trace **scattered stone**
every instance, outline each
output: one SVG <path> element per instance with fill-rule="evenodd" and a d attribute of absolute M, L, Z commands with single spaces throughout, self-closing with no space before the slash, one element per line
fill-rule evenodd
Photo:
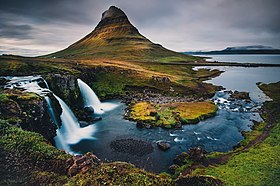
<path fill-rule="evenodd" d="M 181 166 L 185 164 L 185 160 L 188 158 L 190 158 L 189 154 L 185 152 L 182 152 L 182 153 L 176 156 L 173 160 L 174 164 Z"/>
<path fill-rule="evenodd" d="M 71 177 L 72 177 L 80 173 L 80 172 L 83 173 L 87 171 L 91 168 L 95 168 L 96 167 L 101 163 L 100 159 L 96 158 L 98 157 L 96 156 L 90 152 L 89 152 L 84 155 L 78 155 L 74 156 L 71 158 L 67 160 L 68 168 L 67 167 L 68 176 Z"/>
<path fill-rule="evenodd" d="M 136 123 L 136 127 L 139 128 L 144 128 L 145 126 L 143 122 L 144 121 L 137 121 Z"/>
<path fill-rule="evenodd" d="M 150 116 L 152 116 L 152 117 L 157 115 L 157 112 L 152 112 L 154 111 L 150 112 Z"/>
<path fill-rule="evenodd" d="M 190 156 L 191 159 L 195 161 L 200 162 L 204 160 L 205 160 L 206 156 L 204 155 L 207 153 L 203 148 L 199 147 L 193 147 L 195 148 L 190 148 L 188 152 Z"/>
<path fill-rule="evenodd" d="M 88 106 L 84 108 L 84 111 L 89 115 L 95 114 L 94 113 L 94 108 L 92 106 Z"/>
<path fill-rule="evenodd" d="M 167 83 L 170 83 L 172 81 L 167 77 L 153 76 L 152 75 L 152 79 L 155 81 Z"/>
<path fill-rule="evenodd" d="M 86 127 L 90 125 L 91 124 L 85 121 L 79 121 L 80 126 L 81 128 Z"/>
<path fill-rule="evenodd" d="M 147 123 L 145 123 L 145 128 L 147 129 L 151 129 L 152 127 L 152 125 Z"/>
<path fill-rule="evenodd" d="M 176 129 L 182 128 L 182 123 L 181 122 L 177 122 L 174 126 L 175 130 Z"/>
<path fill-rule="evenodd" d="M 232 98 L 241 100 L 245 99 L 249 99 L 250 101 L 250 97 L 248 92 L 243 92 L 235 91 L 229 96 Z"/>
<path fill-rule="evenodd" d="M 157 142 L 157 145 L 159 149 L 163 151 L 167 151 L 170 147 L 171 145 L 167 142 Z"/>
<path fill-rule="evenodd" d="M 174 164 L 170 166 L 169 167 L 168 169 L 170 173 L 174 174 L 175 173 L 177 168 L 179 168 L 179 166 L 175 164 Z"/>
<path fill-rule="evenodd" d="M 206 185 L 219 186 L 223 185 L 223 182 L 220 180 L 216 178 L 211 176 L 202 175 L 198 175 L 192 176 L 189 175 L 185 176 L 179 176 L 175 181 L 175 186 L 187 186 L 202 185 Z"/>

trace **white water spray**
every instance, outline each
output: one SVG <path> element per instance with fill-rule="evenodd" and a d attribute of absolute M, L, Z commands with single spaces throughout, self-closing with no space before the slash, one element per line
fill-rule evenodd
<path fill-rule="evenodd" d="M 84 106 L 85 107 L 93 107 L 94 109 L 94 113 L 97 114 L 102 114 L 106 111 L 109 111 L 115 109 L 118 105 L 111 103 L 101 103 L 101 102 L 93 90 L 84 82 L 80 79 L 78 79 L 78 85 L 80 89 L 83 98 Z"/>

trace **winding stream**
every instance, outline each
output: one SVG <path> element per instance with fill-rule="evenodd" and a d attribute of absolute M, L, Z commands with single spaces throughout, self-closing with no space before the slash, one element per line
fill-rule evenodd
<path fill-rule="evenodd" d="M 91 151 L 104 161 L 123 161 L 130 162 L 141 168 L 155 172 L 167 171 L 167 169 L 172 163 L 173 158 L 182 152 L 187 150 L 192 147 L 200 146 L 204 148 L 209 152 L 215 151 L 224 152 L 231 150 L 233 146 L 237 144 L 243 139 L 240 131 L 248 131 L 253 124 L 253 121 L 262 121 L 257 111 L 263 102 L 269 98 L 264 95 L 262 91 L 257 88 L 256 83 L 261 82 L 267 83 L 280 81 L 280 68 L 254 68 L 232 67 L 210 67 L 225 71 L 222 75 L 206 82 L 224 86 L 228 90 L 249 91 L 252 102 L 248 103 L 231 101 L 227 100 L 229 96 L 227 91 L 221 91 L 216 93 L 212 100 L 220 107 L 216 116 L 200 122 L 194 125 L 186 125 L 179 129 L 171 129 L 169 130 L 160 128 L 148 129 L 137 129 L 134 122 L 123 119 L 124 110 L 126 106 L 119 100 L 111 100 L 106 103 L 100 103 L 96 100 L 98 96 L 91 96 L 94 92 L 82 81 L 78 80 L 84 100 L 84 106 L 92 106 L 96 109 L 101 109 L 96 113 L 103 118 L 94 124 L 80 129 L 78 121 L 68 106 L 58 97 L 54 95 L 59 102 L 63 111 L 60 117 L 62 121 L 62 127 L 57 130 L 57 136 L 55 139 L 57 147 L 73 154 L 82 154 Z M 112 141 L 121 139 L 133 139 L 149 142 L 153 147 L 153 151 L 140 156 L 127 153 L 117 152 L 111 148 Z M 10 77 L 10 82 L 14 82 L 7 85 L 7 88 L 19 87 L 24 88 L 29 91 L 44 95 L 49 105 L 49 113 L 53 112 L 49 98 L 44 94 L 50 92 L 46 83 L 45 88 L 39 88 L 37 81 L 45 82 L 40 76 L 34 77 Z M 158 149 L 156 142 L 162 140 L 167 141 L 172 145 L 168 151 L 164 152 Z M 90 96 L 94 100 L 88 100 Z M 55 114 L 49 114 L 53 118 Z M 94 106 L 97 101 L 98 107 Z"/>

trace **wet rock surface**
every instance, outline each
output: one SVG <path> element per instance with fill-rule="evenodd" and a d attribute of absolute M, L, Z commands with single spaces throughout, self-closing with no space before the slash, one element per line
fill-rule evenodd
<path fill-rule="evenodd" d="M 230 98 L 232 98 L 242 100 L 243 99 L 250 100 L 249 92 L 243 92 L 235 91 L 231 94 Z"/>
<path fill-rule="evenodd" d="M 163 151 L 168 151 L 166 150 L 170 149 L 171 145 L 167 142 L 157 142 L 157 145 L 159 149 Z"/>
<path fill-rule="evenodd" d="M 111 142 L 110 147 L 114 150 L 118 152 L 132 154 L 130 155 L 143 156 L 152 152 L 153 152 L 154 149 L 151 143 L 141 140 L 133 139 L 129 138 L 131 139 L 118 139 L 114 141 Z"/>
<path fill-rule="evenodd" d="M 45 79 L 48 83 L 50 90 L 52 90 L 55 94 L 66 102 L 72 109 L 75 108 L 82 108 L 82 100 L 80 96 L 80 92 L 77 83 L 77 79 L 75 76 L 66 74 L 49 74 L 45 76 Z"/>
<path fill-rule="evenodd" d="M 0 91 L 0 94 L 5 95 L 6 98 L 0 100 L 0 114 L 1 114 L 0 118 L 4 119 L 9 120 L 10 124 L 17 126 L 19 126 L 24 129 L 42 134 L 47 140 L 54 144 L 53 138 L 56 134 L 57 127 L 51 120 L 49 116 L 48 111 L 47 104 L 43 98 L 35 94 L 23 92 L 19 90 L 13 89 L 4 90 Z"/>

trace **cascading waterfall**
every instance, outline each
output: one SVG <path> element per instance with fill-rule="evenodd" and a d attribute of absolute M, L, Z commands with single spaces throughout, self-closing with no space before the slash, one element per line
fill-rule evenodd
<path fill-rule="evenodd" d="M 63 100 L 58 97 L 59 96 L 54 95 L 57 100 L 58 100 L 60 105 L 62 109 L 62 113 L 60 116 L 62 123 L 60 130 L 63 134 L 65 137 L 65 141 L 69 144 L 73 144 L 77 143 L 82 139 L 96 139 L 91 135 L 93 134 L 95 130 L 95 126 L 94 125 L 90 125 L 86 127 L 82 128 L 80 128 L 79 123 L 77 119 L 71 110 Z"/>
<path fill-rule="evenodd" d="M 58 127 L 57 132 L 57 136 L 54 138 L 56 143 L 56 147 L 65 151 L 74 154 L 71 151 L 70 145 L 75 144 L 84 139 L 96 139 L 92 136 L 96 130 L 94 125 L 90 125 L 81 129 L 78 120 L 75 116 L 71 110 L 63 100 L 54 94 L 53 94 L 61 106 L 62 112 L 60 116 L 61 122 L 61 126 L 56 116 L 54 107 L 51 100 L 48 95 L 51 92 L 47 83 L 41 76 L 24 76 L 22 77 L 9 77 L 5 78 L 9 81 L 5 87 L 6 88 L 21 88 L 28 92 L 32 92 L 44 97 L 47 103 L 50 116 L 52 120 Z M 47 88 L 40 87 L 38 83 L 39 81 L 43 81 Z"/>
<path fill-rule="evenodd" d="M 84 105 L 84 107 L 93 107 L 95 115 L 96 114 L 102 114 L 106 111 L 109 111 L 115 109 L 118 105 L 111 103 L 101 103 L 101 102 L 93 90 L 84 82 L 80 79 L 78 79 L 78 85 L 80 89 L 81 94 L 82 94 Z"/>
<path fill-rule="evenodd" d="M 101 102 L 93 90 L 84 82 L 80 79 L 78 79 L 78 85 L 80 89 L 81 94 L 82 94 L 84 105 L 84 107 L 93 107 L 96 114 L 103 114 L 104 112 L 102 108 Z"/>

